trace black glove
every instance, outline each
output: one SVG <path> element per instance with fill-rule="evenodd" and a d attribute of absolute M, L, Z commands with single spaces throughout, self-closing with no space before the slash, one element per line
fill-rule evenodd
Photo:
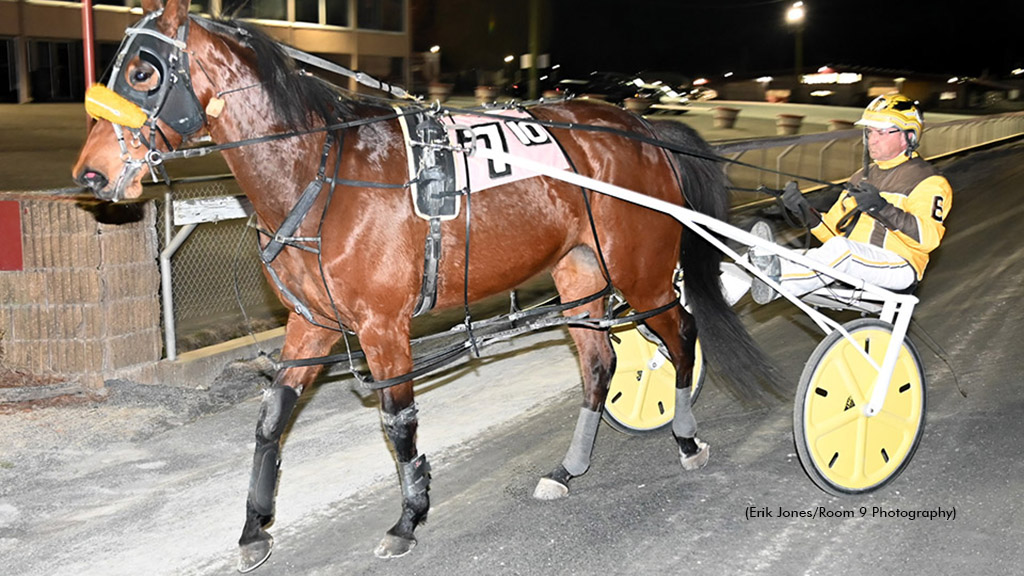
<path fill-rule="evenodd" d="M 795 181 L 789 181 L 785 187 L 781 199 L 784 207 L 795 215 L 809 228 L 815 227 L 821 222 L 821 218 L 817 211 L 812 208 L 807 200 L 801 192 Z"/>
<path fill-rule="evenodd" d="M 809 203 L 801 192 L 795 181 L 791 181 L 786 184 L 781 198 L 785 208 L 794 213 L 800 215 L 805 209 L 809 208 Z"/>
<path fill-rule="evenodd" d="M 881 197 L 878 189 L 873 185 L 867 182 L 862 182 L 855 186 L 848 187 L 849 194 L 855 201 L 860 210 L 874 216 L 889 203 Z"/>

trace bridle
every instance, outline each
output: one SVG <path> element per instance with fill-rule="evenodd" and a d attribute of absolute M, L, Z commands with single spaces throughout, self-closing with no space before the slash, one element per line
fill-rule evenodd
<path fill-rule="evenodd" d="M 190 17 L 179 28 L 174 39 L 157 30 L 157 20 L 164 11 L 160 10 L 146 15 L 136 24 L 128 28 L 114 60 L 108 82 L 90 87 L 85 96 L 86 111 L 94 118 L 110 121 L 120 149 L 123 167 L 115 181 L 114 190 L 119 190 L 146 166 L 156 182 L 158 173 L 167 179 L 157 141 L 158 134 L 167 150 L 174 150 L 161 128 L 160 123 L 175 131 L 183 141 L 201 129 L 206 121 L 206 115 L 192 86 L 186 42 L 188 37 Z M 125 64 L 136 56 L 148 64 L 159 74 L 157 86 L 147 90 L 138 89 L 124 74 Z M 148 149 L 142 158 L 134 158 L 128 147 L 137 148 L 143 145 Z M 148 139 L 141 129 L 147 125 L 150 129 Z"/>

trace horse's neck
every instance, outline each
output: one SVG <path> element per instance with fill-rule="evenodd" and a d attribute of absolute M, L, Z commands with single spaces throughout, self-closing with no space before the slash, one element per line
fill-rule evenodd
<path fill-rule="evenodd" d="M 306 187 L 315 179 L 320 154 L 314 143 L 288 142 L 300 138 L 288 138 L 276 146 L 258 145 L 252 151 L 237 150 L 223 156 L 242 190 L 252 203 L 256 213 L 263 222 L 275 228 L 295 206 Z M 304 136 L 302 140 L 309 140 L 311 136 Z"/>
<path fill-rule="evenodd" d="M 285 139 L 227 150 L 223 155 L 237 182 L 252 203 L 260 219 L 270 223 L 276 223 L 283 219 L 295 204 L 303 189 L 315 179 L 320 157 L 319 145 L 315 142 L 316 135 Z M 266 128 L 270 131 L 241 130 L 230 141 L 236 141 L 282 132 L 281 128 L 271 125 Z"/>
<path fill-rule="evenodd" d="M 270 225 L 276 225 L 286 216 L 305 187 L 315 177 L 321 154 L 320 144 L 323 135 L 315 133 L 307 136 L 286 138 L 227 149 L 222 154 L 242 190 L 248 196 L 261 220 Z M 211 93 L 220 94 L 225 106 L 218 117 L 208 119 L 212 139 L 219 144 L 238 142 L 286 132 L 285 123 L 278 119 L 257 75 L 248 63 L 236 54 L 232 54 L 236 61 L 209 73 L 207 77 L 212 84 Z"/>

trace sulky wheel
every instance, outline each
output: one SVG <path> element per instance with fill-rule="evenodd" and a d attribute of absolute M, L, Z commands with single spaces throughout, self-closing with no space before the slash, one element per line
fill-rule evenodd
<path fill-rule="evenodd" d="M 878 489 L 898 476 L 910 461 L 919 443 L 923 430 L 926 401 L 925 378 L 918 353 L 909 339 L 904 340 L 885 400 L 880 412 L 869 419 L 862 410 L 869 400 L 877 372 L 839 331 L 834 331 L 819 344 L 805 366 L 797 391 L 794 409 L 794 432 L 796 446 L 802 465 L 814 483 L 832 495 L 844 495 L 866 493 Z M 891 325 L 873 317 L 848 322 L 844 327 L 863 350 L 880 366 L 891 338 Z"/>
<path fill-rule="evenodd" d="M 674 367 L 666 355 L 659 350 L 660 342 L 653 333 L 634 324 L 626 324 L 612 329 L 611 334 L 612 345 L 616 356 L 616 368 L 612 377 L 603 415 L 605 422 L 619 431 L 631 434 L 651 432 L 670 424 L 674 416 L 676 375 Z M 691 395 L 691 403 L 696 401 L 704 381 L 705 369 L 699 339 L 696 344 Z"/>

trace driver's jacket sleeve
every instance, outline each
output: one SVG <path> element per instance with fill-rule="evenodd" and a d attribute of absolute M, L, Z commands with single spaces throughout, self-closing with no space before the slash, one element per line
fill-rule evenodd
<path fill-rule="evenodd" d="M 881 196 L 889 203 L 879 212 L 880 219 L 891 225 L 891 230 L 867 213 L 860 213 L 852 230 L 838 230 L 843 217 L 857 206 L 855 200 L 844 190 L 828 212 L 822 215 L 822 222 L 811 231 L 822 243 L 837 235 L 846 235 L 852 240 L 878 246 L 894 252 L 907 260 L 914 268 L 920 281 L 929 260 L 929 253 L 938 246 L 945 232 L 944 222 L 952 206 L 952 190 L 946 178 L 915 153 L 911 158 L 902 155 L 890 161 L 874 163 L 869 170 L 867 181 L 879 189 Z M 861 169 L 850 178 L 850 185 L 856 185 L 865 180 Z"/>

